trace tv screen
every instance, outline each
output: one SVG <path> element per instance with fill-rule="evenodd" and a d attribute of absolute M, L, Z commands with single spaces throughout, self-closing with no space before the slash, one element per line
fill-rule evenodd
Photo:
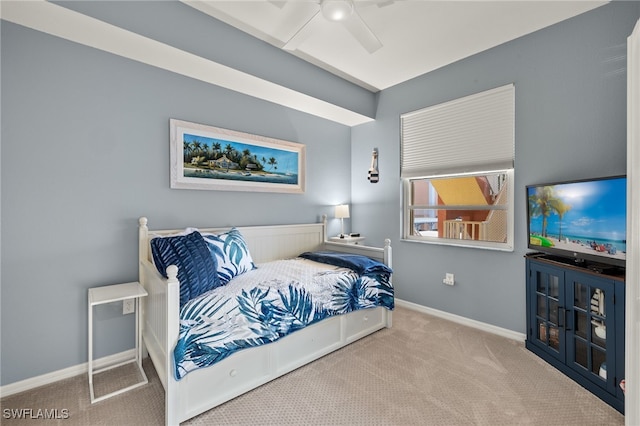
<path fill-rule="evenodd" d="M 586 180 L 530 185 L 526 187 L 528 204 L 527 208 L 529 248 L 537 251 L 574 259 L 578 262 L 588 261 L 623 267 L 626 263 L 626 176 L 616 176 Z"/>

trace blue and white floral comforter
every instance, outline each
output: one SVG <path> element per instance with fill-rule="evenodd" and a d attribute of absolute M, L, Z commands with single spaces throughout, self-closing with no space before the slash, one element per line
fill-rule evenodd
<path fill-rule="evenodd" d="M 235 277 L 226 285 L 213 290 L 187 302 L 181 308 L 179 338 L 174 351 L 176 379 L 180 379 L 193 370 L 211 365 L 227 357 L 236 351 L 272 342 L 293 332 L 327 317 L 346 313 L 359 309 L 382 306 L 392 310 L 394 306 L 393 289 L 390 280 L 390 270 L 376 268 L 361 275 L 351 269 L 317 262 L 301 258 L 269 262 L 260 265 L 255 269 Z"/>

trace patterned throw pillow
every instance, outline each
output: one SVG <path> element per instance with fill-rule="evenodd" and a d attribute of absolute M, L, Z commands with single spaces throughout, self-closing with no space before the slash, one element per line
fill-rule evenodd
<path fill-rule="evenodd" d="M 221 234 L 202 234 L 211 254 L 216 260 L 219 279 L 222 285 L 226 284 L 234 277 L 256 268 L 249 251 L 248 247 L 244 238 L 237 228 L 233 228 L 229 231 Z"/>
<path fill-rule="evenodd" d="M 185 235 L 153 238 L 150 242 L 153 259 L 158 271 L 167 279 L 166 268 L 170 265 L 175 265 L 179 268 L 177 277 L 180 282 L 180 305 L 197 296 L 221 285 L 217 272 L 217 266 L 214 259 L 210 254 L 207 244 L 199 232 L 195 231 Z"/>

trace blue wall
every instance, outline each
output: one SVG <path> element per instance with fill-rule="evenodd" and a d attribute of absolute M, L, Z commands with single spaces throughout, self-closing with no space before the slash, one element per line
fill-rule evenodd
<path fill-rule="evenodd" d="M 317 222 L 324 213 L 331 215 L 333 206 L 350 200 L 350 128 L 260 100 L 2 21 L 2 150 L 1 154 L 2 204 L 1 385 L 87 362 L 87 288 L 137 280 L 137 217 L 148 216 L 151 229 L 212 226 Z M 170 117 L 306 144 L 307 186 L 305 194 L 250 193 L 169 189 L 169 122 Z M 208 50 L 208 55 L 237 60 L 237 56 L 264 58 L 253 67 L 269 75 L 306 75 L 325 86 L 324 97 L 365 94 L 359 103 L 370 106 L 375 96 L 336 77 L 209 18 L 207 30 L 201 28 L 193 39 L 170 40 L 185 50 Z M 168 15 L 173 15 L 173 25 L 190 29 L 190 18 L 200 22 L 203 15 L 180 3 L 111 2 L 111 10 L 97 2 L 95 13 L 107 21 L 115 6 L 132 24 L 150 22 L 139 15 L 144 11 L 156 17 L 154 29 L 163 28 Z M 103 308 L 97 314 L 96 358 L 133 348 L 133 316 L 122 317 L 120 305 Z M 330 232 L 339 233 L 340 221 L 330 218 Z M 92 1 L 72 5 L 87 7 Z"/>
<path fill-rule="evenodd" d="M 176 2 L 65 2 L 61 4 L 175 46 L 377 118 L 375 122 L 351 128 L 2 21 L 1 32 L 2 90 L 1 203 L 1 385 L 7 384 L 87 362 L 87 288 L 137 279 L 137 218 L 148 215 L 151 228 L 315 222 L 336 203 L 352 202 L 352 219 L 346 224 L 367 237 L 367 243 L 378 245 L 388 236 L 394 243 L 394 280 L 399 298 L 524 333 L 524 186 L 531 182 L 624 173 L 626 129 L 626 38 L 640 15 L 638 3 L 615 3 L 373 95 Z M 511 82 L 516 83 L 516 249 L 512 254 L 400 242 L 399 114 Z M 302 143 L 307 146 L 307 191 L 303 195 L 179 190 L 169 189 L 169 122 L 170 117 Z M 101 330 L 95 356 L 104 356 L 132 348 L 132 337 L 133 317 L 120 315 L 121 305 L 100 310 L 97 327 Z M 379 148 L 381 181 L 374 186 L 365 179 L 373 147 Z M 445 272 L 455 272 L 458 285 L 447 288 L 440 283 Z M 333 218 L 329 232 L 337 234 L 340 224 Z"/>
<path fill-rule="evenodd" d="M 398 298 L 432 308 L 524 333 L 525 329 L 525 289 L 524 256 L 526 252 L 525 189 L 526 184 L 621 174 L 626 174 L 626 41 L 640 15 L 640 2 L 616 2 L 465 59 L 386 90 L 380 94 L 378 112 L 374 123 L 357 126 L 352 133 L 352 186 L 353 222 L 369 239 L 378 242 L 385 237 L 391 237 L 394 249 L 394 282 Z M 514 82 L 516 95 L 515 162 L 515 250 L 511 253 L 401 241 L 400 211 L 401 207 L 399 169 L 400 136 L 399 119 L 400 114 L 504 85 Z M 380 150 L 380 182 L 372 186 L 366 179 L 370 152 L 375 146 Z M 452 287 L 441 284 L 446 272 L 455 273 L 456 285 Z"/>

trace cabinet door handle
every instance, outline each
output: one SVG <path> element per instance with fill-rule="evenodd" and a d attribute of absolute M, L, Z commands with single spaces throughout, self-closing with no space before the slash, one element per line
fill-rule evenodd
<path fill-rule="evenodd" d="M 558 327 L 563 328 L 561 329 L 566 329 L 567 323 L 567 310 L 561 306 L 558 306 Z"/>
<path fill-rule="evenodd" d="M 558 327 L 564 329 L 565 325 L 565 308 L 558 306 L 557 309 Z"/>
<path fill-rule="evenodd" d="M 558 307 L 558 326 L 566 331 L 571 330 L 571 326 L 570 325 L 568 320 L 567 322 L 567 314 L 568 310 L 566 308 L 562 307 Z"/>

